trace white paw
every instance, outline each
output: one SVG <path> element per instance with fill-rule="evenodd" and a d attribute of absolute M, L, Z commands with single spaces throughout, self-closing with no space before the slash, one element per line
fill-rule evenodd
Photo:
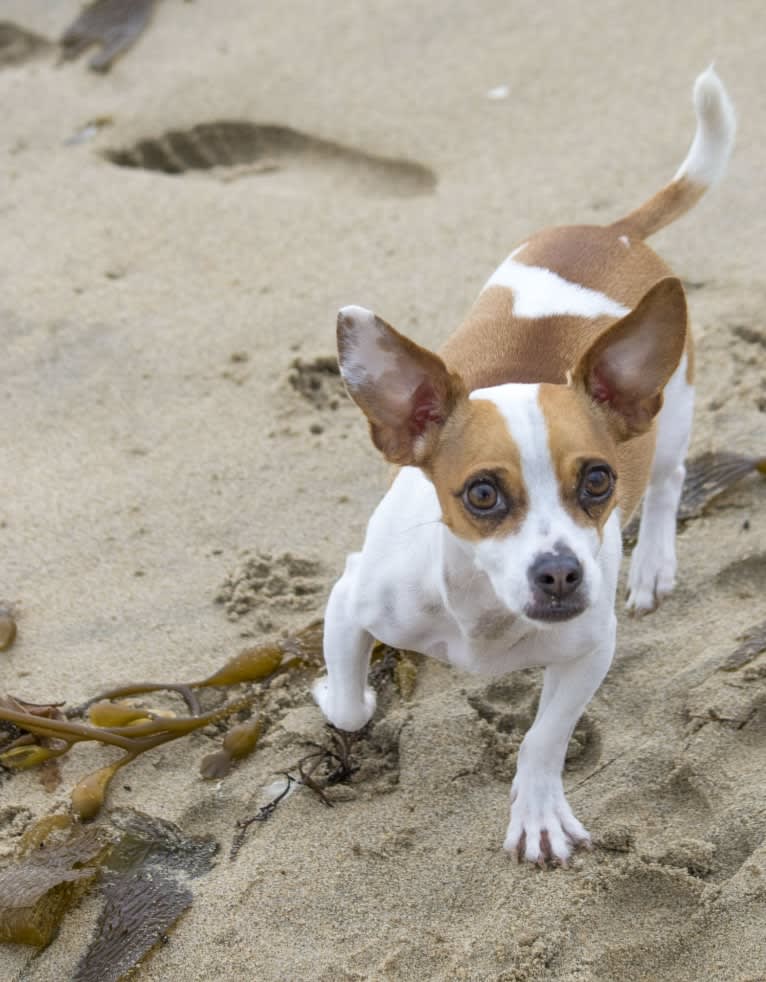
<path fill-rule="evenodd" d="M 371 718 L 375 711 L 376 705 L 376 696 L 374 690 L 367 686 L 364 690 L 363 702 L 353 702 L 345 698 L 339 697 L 337 693 L 332 691 L 328 678 L 324 677 L 316 681 L 312 688 L 312 693 L 317 704 L 328 721 L 337 728 L 346 731 L 352 732 L 362 729 Z"/>
<path fill-rule="evenodd" d="M 629 612 L 638 616 L 654 611 L 665 597 L 671 593 L 675 585 L 676 565 L 674 541 L 669 544 L 653 544 L 648 548 L 641 548 L 641 542 L 636 548 L 632 556 L 628 580 L 628 593 L 626 607 Z"/>
<path fill-rule="evenodd" d="M 503 847 L 512 854 L 519 862 L 523 860 L 543 866 L 548 862 L 565 867 L 574 848 L 580 846 L 591 848 L 590 835 L 574 815 L 565 797 L 560 779 L 553 777 L 539 777 L 526 781 L 514 780 L 511 795 L 511 817 Z"/>

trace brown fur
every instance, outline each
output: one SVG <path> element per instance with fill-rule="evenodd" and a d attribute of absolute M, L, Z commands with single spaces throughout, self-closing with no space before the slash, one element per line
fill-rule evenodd
<path fill-rule="evenodd" d="M 574 520 L 583 525 L 595 525 L 601 532 L 614 506 L 619 505 L 622 517 L 632 515 L 639 503 L 648 478 L 654 443 L 654 431 L 629 443 L 615 444 L 603 415 L 573 387 L 542 385 L 540 389 L 539 402 L 546 420 L 551 457 L 561 491 L 562 502 Z M 616 490 L 611 500 L 587 515 L 577 500 L 578 479 L 582 465 L 588 461 L 605 461 L 617 475 Z"/>
<path fill-rule="evenodd" d="M 528 509 L 528 490 L 523 482 L 520 453 L 497 406 L 488 401 L 465 399 L 459 402 L 445 426 L 432 457 L 423 468 L 435 486 L 442 509 L 444 523 L 459 537 L 473 541 L 479 540 L 489 534 L 502 535 L 519 530 Z M 469 478 L 481 472 L 491 472 L 497 475 L 511 504 L 510 514 L 501 522 L 493 523 L 472 516 L 463 505 L 460 494 Z"/>
<path fill-rule="evenodd" d="M 445 370 L 444 363 L 434 354 L 400 333 L 380 317 L 374 317 L 377 329 L 376 344 L 381 356 L 382 374 L 375 381 L 366 374 L 355 380 L 346 379 L 350 394 L 367 416 L 373 443 L 390 462 L 400 465 L 416 464 L 430 453 L 436 435 L 458 399 L 466 394 L 458 376 Z M 350 340 L 355 325 L 341 312 L 338 319 L 337 340 L 340 364 L 344 366 L 349 350 L 354 351 L 354 343 Z M 409 404 L 405 406 L 395 394 L 395 380 L 405 371 L 420 384 L 413 387 Z M 415 410 L 419 410 L 418 418 L 414 419 Z"/>
<path fill-rule="evenodd" d="M 448 368 L 461 376 L 468 390 L 510 382 L 564 383 L 597 339 L 616 321 L 613 317 L 588 318 L 565 315 L 529 319 L 514 316 L 512 291 L 508 288 L 494 285 L 483 292 L 463 323 L 438 352 Z M 671 275 L 669 267 L 641 240 L 630 238 L 627 246 L 618 239 L 626 232 L 614 225 L 610 228 L 575 226 L 547 229 L 532 237 L 514 259 L 523 264 L 547 268 L 567 280 L 600 292 L 632 310 L 657 281 Z M 655 442 L 654 424 L 646 434 L 616 447 L 617 460 L 612 464 L 618 474 L 618 496 L 623 522 L 627 522 L 640 500 L 648 480 Z M 693 376 L 693 350 L 688 329 L 686 333 L 687 377 Z M 550 398 L 547 403 L 553 426 L 558 400 Z M 562 389 L 562 401 L 572 398 Z"/>
<path fill-rule="evenodd" d="M 626 234 L 641 239 L 645 239 L 674 221 L 692 208 L 707 190 L 707 186 L 694 182 L 685 176 L 671 182 L 640 206 L 610 227 L 618 234 Z"/>
<path fill-rule="evenodd" d="M 605 316 L 593 319 L 566 315 L 527 319 L 513 315 L 513 294 L 509 288 L 494 285 L 481 294 L 463 323 L 441 348 L 439 353 L 449 368 L 459 373 L 469 390 L 509 382 L 543 382 L 562 383 L 595 339 L 614 322 L 614 317 Z M 657 281 L 672 274 L 670 269 L 650 248 L 640 241 L 631 242 L 627 247 L 619 241 L 619 233 L 609 228 L 584 226 L 545 229 L 532 238 L 514 260 L 525 265 L 544 267 L 569 281 L 603 293 L 613 300 L 632 309 Z"/>

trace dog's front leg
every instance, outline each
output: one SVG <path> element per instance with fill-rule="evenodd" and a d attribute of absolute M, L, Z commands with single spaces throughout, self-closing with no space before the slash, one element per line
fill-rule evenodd
<path fill-rule="evenodd" d="M 313 688 L 314 697 L 327 720 L 339 729 L 353 732 L 362 728 L 373 715 L 376 705 L 375 693 L 366 683 L 374 638 L 358 625 L 352 600 L 353 591 L 351 578 L 347 572 L 336 584 L 330 595 L 325 615 L 324 634 L 324 655 L 328 674 L 316 682 Z"/>
<path fill-rule="evenodd" d="M 503 846 L 518 858 L 543 865 L 547 860 L 565 866 L 573 847 L 590 844 L 590 835 L 572 812 L 565 796 L 561 776 L 568 743 L 577 721 L 606 674 L 614 653 L 616 620 L 614 616 L 595 649 L 587 655 L 547 666 L 537 715 L 520 748 L 516 775 L 511 789 L 511 818 Z"/>

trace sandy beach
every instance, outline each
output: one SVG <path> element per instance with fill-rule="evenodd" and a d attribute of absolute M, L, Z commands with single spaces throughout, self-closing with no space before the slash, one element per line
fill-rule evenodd
<path fill-rule="evenodd" d="M 766 169 L 765 14 L 759 2 L 468 3 L 161 0 L 146 33 L 106 75 L 89 72 L 86 57 L 60 65 L 54 43 L 81 8 L 77 0 L 4 0 L 0 16 L 41 39 L 26 55 L 0 65 L 0 337 L 4 378 L 0 391 L 0 602 L 15 611 L 19 638 L 0 658 L 0 691 L 33 702 L 79 702 L 123 681 L 203 678 L 241 648 L 299 629 L 316 618 L 386 485 L 388 470 L 370 443 L 364 420 L 332 372 L 337 308 L 363 303 L 424 345 L 437 348 L 460 321 L 494 267 L 529 233 L 547 225 L 613 222 L 668 182 L 684 157 L 694 130 L 692 80 L 714 59 L 739 114 L 737 143 L 726 180 L 689 215 L 651 240 L 685 283 L 697 345 L 697 406 L 691 454 L 718 449 L 766 455 L 766 359 L 763 176 Z M 566 871 L 517 866 L 502 849 L 515 754 L 533 715 L 542 677 L 534 670 L 491 681 L 417 659 L 411 692 L 380 670 L 381 706 L 350 783 L 332 788 L 332 809 L 303 787 L 246 836 L 236 859 L 228 859 L 237 823 L 268 801 L 268 787 L 326 735 L 304 675 L 286 676 L 264 694 L 266 726 L 258 749 L 221 781 L 202 781 L 198 761 L 217 745 L 207 731 L 141 756 L 114 785 L 106 809 L 136 809 L 221 844 L 214 867 L 190 883 L 195 902 L 133 977 L 154 980 L 580 982 L 761 982 L 766 979 L 766 652 L 734 672 L 721 669 L 748 630 L 766 619 L 766 480 L 753 476 L 725 495 L 678 535 L 679 587 L 656 614 L 637 621 L 620 614 L 616 660 L 578 728 L 563 779 L 569 800 L 595 841 Z M 68 810 L 71 786 L 114 753 L 86 745 L 61 758 L 61 784 L 46 788 L 35 771 L 0 775 L 0 866 L 10 862 L 22 831 L 40 817 Z M 48 949 L 0 945 L 0 978 L 20 982 L 66 982 L 95 932 L 101 901 L 93 891 L 66 918 Z M 271 586 L 237 607 L 219 599 L 259 554 Z M 172 156 L 182 173 L 151 169 Z"/>

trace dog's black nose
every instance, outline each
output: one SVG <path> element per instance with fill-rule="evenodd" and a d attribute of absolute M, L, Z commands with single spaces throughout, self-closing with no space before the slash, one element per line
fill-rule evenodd
<path fill-rule="evenodd" d="M 583 576 L 582 565 L 573 552 L 567 548 L 562 548 L 554 552 L 550 552 L 542 554 L 536 558 L 529 570 L 529 576 L 531 583 L 545 594 L 558 600 L 562 600 L 575 592 L 582 582 Z"/>

